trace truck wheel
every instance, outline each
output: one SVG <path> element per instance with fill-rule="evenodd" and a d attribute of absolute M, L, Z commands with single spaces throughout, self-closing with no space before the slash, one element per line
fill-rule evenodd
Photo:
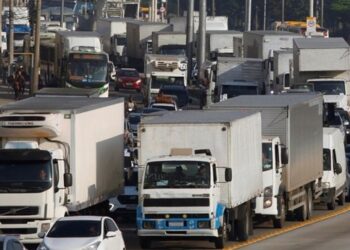
<path fill-rule="evenodd" d="M 237 220 L 237 239 L 240 241 L 244 241 L 248 240 L 251 223 L 250 215 L 249 210 L 249 206 L 245 205 L 244 206 L 244 217 L 240 219 Z"/>
<path fill-rule="evenodd" d="M 228 231 L 227 227 L 226 218 L 224 218 L 222 227 L 220 227 L 218 231 L 219 235 L 219 237 L 215 239 L 215 247 L 218 249 L 223 249 L 225 247 L 225 243 L 227 240 L 227 231 Z"/>
<path fill-rule="evenodd" d="M 313 201 L 312 190 L 313 189 L 309 188 L 307 190 L 307 210 L 308 208 L 307 215 L 307 219 L 310 219 L 312 217 L 313 213 Z"/>
<path fill-rule="evenodd" d="M 286 211 L 285 202 L 283 197 L 282 195 L 278 202 L 279 215 L 277 216 L 273 219 L 273 224 L 274 228 L 282 228 L 284 226 L 286 218 Z"/>
<path fill-rule="evenodd" d="M 305 204 L 301 207 L 296 210 L 297 219 L 300 221 L 305 221 L 307 220 L 308 212 L 308 194 L 307 190 L 305 190 L 304 199 Z"/>
<path fill-rule="evenodd" d="M 339 206 L 343 206 L 345 203 L 345 195 L 343 191 L 338 197 L 338 204 Z"/>
<path fill-rule="evenodd" d="M 228 240 L 233 241 L 235 241 L 237 237 L 236 231 L 237 233 L 236 223 L 234 219 L 232 217 L 232 221 L 230 223 L 230 230 L 228 230 Z"/>
<path fill-rule="evenodd" d="M 336 206 L 335 196 L 333 196 L 331 202 L 328 202 L 327 205 L 328 210 L 334 210 Z"/>
<path fill-rule="evenodd" d="M 151 248 L 151 239 L 146 237 L 140 237 L 139 239 L 140 245 L 142 249 L 147 249 Z"/>

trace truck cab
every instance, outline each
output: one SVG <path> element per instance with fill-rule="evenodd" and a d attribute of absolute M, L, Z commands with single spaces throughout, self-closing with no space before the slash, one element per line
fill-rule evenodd
<path fill-rule="evenodd" d="M 264 216 L 268 216 L 272 218 L 274 227 L 279 228 L 283 226 L 285 215 L 285 210 L 279 211 L 280 207 L 284 208 L 284 199 L 282 194 L 281 196 L 282 173 L 283 169 L 283 165 L 287 163 L 286 149 L 281 143 L 279 137 L 262 137 L 262 159 L 263 181 L 263 191 L 260 196 L 256 198 L 256 204 L 255 213 Z"/>
<path fill-rule="evenodd" d="M 261 93 L 261 91 L 259 87 L 259 83 L 256 81 L 234 80 L 231 82 L 226 82 L 218 84 L 217 85 L 215 93 L 216 95 L 215 99 L 218 101 L 223 101 L 236 96 L 243 95 L 257 95 Z"/>
<path fill-rule="evenodd" d="M 336 128 L 323 128 L 323 168 L 322 185 L 323 193 L 321 197 L 321 201 L 325 202 L 329 210 L 334 210 L 336 205 L 336 199 L 339 205 L 344 205 L 345 197 L 346 178 L 347 170 L 347 166 L 345 154 L 344 139 L 340 129 Z"/>
<path fill-rule="evenodd" d="M 137 211 L 137 227 L 141 245 L 144 248 L 149 247 L 153 238 L 162 239 L 170 238 L 168 236 L 190 238 L 190 237 L 207 238 L 215 238 L 215 245 L 219 247 L 220 235 L 219 228 L 224 215 L 225 205 L 222 201 L 221 196 L 220 185 L 224 185 L 223 180 L 219 181 L 219 168 L 217 167 L 215 158 L 205 154 L 200 154 L 192 155 L 180 153 L 176 153 L 173 149 L 169 156 L 163 156 L 150 159 L 147 162 L 142 175 L 142 180 L 139 195 L 139 205 Z M 230 181 L 232 173 L 226 167 L 225 174 L 225 181 Z"/>

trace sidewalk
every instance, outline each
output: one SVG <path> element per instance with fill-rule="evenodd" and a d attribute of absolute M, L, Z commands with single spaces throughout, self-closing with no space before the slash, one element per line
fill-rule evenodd
<path fill-rule="evenodd" d="M 8 87 L 7 85 L 3 85 L 1 78 L 0 81 L 0 106 L 8 103 L 16 101 L 14 99 L 14 95 L 13 90 Z M 26 98 L 27 95 L 26 94 L 24 98 Z"/>

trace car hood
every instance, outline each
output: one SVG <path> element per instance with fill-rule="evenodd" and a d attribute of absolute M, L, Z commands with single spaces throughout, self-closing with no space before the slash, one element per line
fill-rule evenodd
<path fill-rule="evenodd" d="M 141 78 L 135 77 L 119 77 L 119 79 L 121 79 L 123 81 L 136 81 L 140 79 Z"/>
<path fill-rule="evenodd" d="M 86 247 L 98 241 L 100 237 L 72 238 L 48 238 L 48 237 L 44 239 L 44 241 L 45 245 L 51 250 L 64 250 L 68 249 L 73 250 L 79 250 L 84 247 Z"/>

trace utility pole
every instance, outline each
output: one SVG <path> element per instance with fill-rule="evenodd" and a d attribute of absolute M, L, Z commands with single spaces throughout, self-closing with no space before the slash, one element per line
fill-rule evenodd
<path fill-rule="evenodd" d="M 324 0 L 321 0 L 321 14 L 320 23 L 321 27 L 324 27 L 323 23 L 324 25 Z"/>
<path fill-rule="evenodd" d="M 13 0 L 9 0 L 9 44 L 8 42 L 9 48 L 8 47 L 9 53 L 9 62 L 8 67 L 9 65 L 8 73 L 12 74 L 13 73 L 11 68 L 14 61 L 14 14 L 13 10 L 14 6 Z"/>
<path fill-rule="evenodd" d="M 282 13 L 281 22 L 284 23 L 285 19 L 285 0 L 282 0 Z"/>
<path fill-rule="evenodd" d="M 206 1 L 208 0 L 200 0 L 199 4 L 199 21 L 198 40 L 198 56 L 197 63 L 198 69 L 200 69 L 202 64 L 205 62 L 205 52 L 206 43 L 205 45 L 206 28 L 206 24 L 207 8 Z"/>
<path fill-rule="evenodd" d="M 60 26 L 63 27 L 64 25 L 64 0 L 61 0 L 61 4 L 60 15 Z"/>
<path fill-rule="evenodd" d="M 314 0 L 310 0 L 310 3 L 309 16 L 312 17 L 314 16 Z"/>
<path fill-rule="evenodd" d="M 37 91 L 38 87 L 39 79 L 40 67 L 39 63 L 40 59 L 40 26 L 41 6 L 41 0 L 37 0 L 36 9 L 36 15 L 35 34 L 35 43 L 34 62 L 34 68 L 33 79 L 31 83 L 31 90 L 30 88 L 31 94 L 32 94 Z"/>
<path fill-rule="evenodd" d="M 216 16 L 216 0 L 212 0 L 211 4 L 212 2 L 212 8 L 211 6 L 212 11 L 212 15 L 213 17 Z"/>
<path fill-rule="evenodd" d="M 245 10 L 245 31 L 250 31 L 251 29 L 251 14 L 252 0 L 245 0 L 245 5 L 246 3 Z"/>
<path fill-rule="evenodd" d="M 177 15 L 179 18 L 180 14 L 180 0 L 177 0 Z"/>
<path fill-rule="evenodd" d="M 3 1 L 1 0 L 0 3 L 0 37 L 1 37 L 0 39 L 2 39 L 2 15 L 3 5 Z M 2 66 L 2 42 L 0 42 L 0 66 Z"/>
<path fill-rule="evenodd" d="M 194 15 L 193 17 L 194 11 L 194 0 L 186 0 L 188 1 L 187 14 L 187 18 L 186 37 L 186 51 L 188 62 L 188 67 L 187 82 L 190 83 L 191 81 L 192 72 L 193 66 L 192 58 L 193 54 L 193 47 L 194 27 Z"/>
<path fill-rule="evenodd" d="M 267 3 L 267 0 L 264 0 L 264 10 L 263 25 L 263 30 L 266 30 L 266 9 L 267 5 L 266 7 Z"/>

